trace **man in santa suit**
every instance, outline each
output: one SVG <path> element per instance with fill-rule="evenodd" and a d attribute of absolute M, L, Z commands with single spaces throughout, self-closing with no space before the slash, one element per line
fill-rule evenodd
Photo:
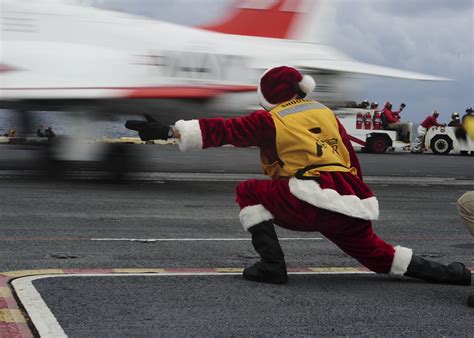
<path fill-rule="evenodd" d="M 378 201 L 363 180 L 360 165 L 345 130 L 331 110 L 316 101 L 303 99 L 306 95 L 314 90 L 316 82 L 309 76 L 304 76 L 293 67 L 283 66 L 267 70 L 260 79 L 258 89 L 260 104 L 265 109 L 237 118 L 205 118 L 187 121 L 177 121 L 174 126 L 164 126 L 157 122 L 145 121 L 127 121 L 126 127 L 138 131 L 142 140 L 177 138 L 179 147 L 183 151 L 223 146 L 229 144 L 239 147 L 259 146 L 263 170 L 272 179 L 266 180 L 253 179 L 239 183 L 236 190 L 236 200 L 240 207 L 240 220 L 244 229 L 251 233 L 253 246 L 260 256 L 260 261 L 244 269 L 243 278 L 253 281 L 278 284 L 288 282 L 287 271 L 283 253 L 273 225 L 296 231 L 318 231 L 373 272 L 419 278 L 432 282 L 466 285 L 471 284 L 471 272 L 461 263 L 455 262 L 446 266 L 414 255 L 411 249 L 387 244 L 373 232 L 371 222 L 379 217 Z"/>

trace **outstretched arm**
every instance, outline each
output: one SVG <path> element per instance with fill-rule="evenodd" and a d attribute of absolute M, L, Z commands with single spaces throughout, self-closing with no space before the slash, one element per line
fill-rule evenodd
<path fill-rule="evenodd" d="M 433 118 L 433 122 L 435 126 L 440 127 L 445 127 L 446 125 L 447 124 L 441 123 L 439 123 L 436 118 Z"/>
<path fill-rule="evenodd" d="M 206 118 L 188 121 L 180 120 L 173 127 L 173 137 L 177 138 L 179 147 L 182 151 L 202 149 L 213 147 L 219 147 L 223 145 L 232 145 L 239 147 L 261 146 L 268 142 L 273 142 L 275 137 L 275 131 L 273 121 L 270 114 L 265 111 L 256 111 L 247 116 L 226 119 L 222 118 Z"/>
<path fill-rule="evenodd" d="M 129 129 L 137 131 L 140 137 L 143 141 L 174 138 L 178 140 L 178 145 L 182 151 L 201 149 L 212 147 L 219 147 L 223 145 L 233 145 L 237 147 L 241 147 L 260 146 L 274 142 L 275 136 L 275 130 L 273 120 L 271 116 L 267 111 L 260 110 L 249 114 L 251 115 L 235 118 L 206 118 L 186 121 L 182 120 L 176 122 L 174 126 L 163 125 L 148 115 L 145 115 L 147 121 L 137 120 L 128 120 L 125 125 Z"/>

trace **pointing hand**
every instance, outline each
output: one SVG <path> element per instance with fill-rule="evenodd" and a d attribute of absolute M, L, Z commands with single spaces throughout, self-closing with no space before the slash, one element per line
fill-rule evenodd
<path fill-rule="evenodd" d="M 124 126 L 128 129 L 138 131 L 139 136 L 142 141 L 156 140 L 157 139 L 166 140 L 172 136 L 172 130 L 171 126 L 167 125 L 163 125 L 148 114 L 144 114 L 147 121 L 137 120 L 127 120 Z"/>

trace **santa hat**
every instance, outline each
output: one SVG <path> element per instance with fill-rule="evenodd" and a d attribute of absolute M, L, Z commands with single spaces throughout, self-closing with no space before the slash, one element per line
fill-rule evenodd
<path fill-rule="evenodd" d="M 308 75 L 302 75 L 296 68 L 289 66 L 279 66 L 267 70 L 260 79 L 258 89 L 258 94 L 260 103 L 268 112 L 283 102 L 291 100 L 297 96 L 302 98 L 315 89 L 316 83 L 312 77 Z"/>

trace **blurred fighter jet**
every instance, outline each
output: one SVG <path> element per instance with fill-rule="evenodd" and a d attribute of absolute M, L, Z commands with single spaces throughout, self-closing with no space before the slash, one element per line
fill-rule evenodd
<path fill-rule="evenodd" d="M 255 103 L 255 85 L 263 70 L 269 67 L 282 64 L 292 65 L 315 77 L 319 99 L 330 101 L 339 97 L 348 74 L 361 74 L 419 80 L 443 80 L 438 77 L 358 62 L 353 60 L 327 45 L 304 43 L 297 40 L 307 29 L 308 22 L 317 18 L 320 4 L 317 0 L 240 0 L 220 23 L 198 28 L 178 25 L 58 0 L 1 0 L 0 106 L 25 112 L 30 110 L 87 111 L 97 114 L 101 112 L 130 113 L 155 112 L 163 122 L 174 122 L 178 113 L 181 119 L 212 114 L 213 109 L 231 114 L 235 111 L 241 113 L 243 106 L 242 93 L 250 93 L 249 103 Z M 232 97 L 237 97 L 237 105 L 232 107 Z"/>
<path fill-rule="evenodd" d="M 70 125 L 83 126 L 92 118 L 105 118 L 110 115 L 148 113 L 165 123 L 172 123 L 181 118 L 188 119 L 205 116 L 224 116 L 239 115 L 256 104 L 256 84 L 263 71 L 272 66 L 284 64 L 291 65 L 314 77 L 317 83 L 315 96 L 326 104 L 342 100 L 346 92 L 350 92 L 348 77 L 355 74 L 382 76 L 419 80 L 443 80 L 442 78 L 358 62 L 353 60 L 327 45 L 301 42 L 302 35 L 309 31 L 308 24 L 320 21 L 322 0 L 238 0 L 228 16 L 216 24 L 203 27 L 189 27 L 77 4 L 72 0 L 0 0 L 1 15 L 0 56 L 0 108 L 17 110 L 23 135 L 31 135 L 31 112 L 48 110 L 73 113 L 75 120 Z M 134 161 L 126 161 L 127 147 L 118 145 L 105 146 L 83 141 L 88 138 L 88 127 L 77 127 L 84 135 L 71 139 L 57 138 L 49 148 L 48 157 L 53 173 L 63 168 L 63 164 L 78 161 L 81 167 L 86 162 L 99 162 L 119 177 L 129 169 L 123 165 Z"/>

